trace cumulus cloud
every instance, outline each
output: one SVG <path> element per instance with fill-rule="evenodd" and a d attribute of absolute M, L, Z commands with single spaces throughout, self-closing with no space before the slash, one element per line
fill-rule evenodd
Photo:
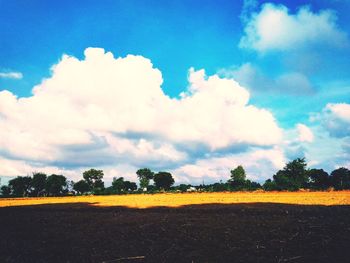
<path fill-rule="evenodd" d="M 253 13 L 248 21 L 246 21 L 244 30 L 245 34 L 241 39 L 239 45 L 242 48 L 246 48 L 255 50 L 259 52 L 263 52 L 275 50 L 283 51 L 304 48 L 310 45 L 326 45 L 338 47 L 342 47 L 348 44 L 348 39 L 346 33 L 339 29 L 337 22 L 337 17 L 334 11 L 330 10 L 322 10 L 317 13 L 312 12 L 309 7 L 305 6 L 300 8 L 295 14 L 291 14 L 286 6 L 267 3 L 262 6 L 260 13 Z"/>
<path fill-rule="evenodd" d="M 243 22 L 248 22 L 249 18 L 250 20 L 251 13 L 255 10 L 258 5 L 258 1 L 256 0 L 244 0 L 243 3 L 243 5 L 240 17 Z"/>
<path fill-rule="evenodd" d="M 340 138 L 350 136 L 350 104 L 344 103 L 330 103 L 325 106 L 322 113 L 315 116 L 311 119 L 315 121 L 320 121 L 325 128 L 330 134 L 332 136 Z"/>
<path fill-rule="evenodd" d="M 16 79 L 21 79 L 23 78 L 23 74 L 20 72 L 0 72 L 0 78 Z"/>
<path fill-rule="evenodd" d="M 338 167 L 345 167 L 350 168 L 350 137 L 346 137 L 343 142 L 342 147 L 341 158 L 340 158 L 342 161 L 338 163 Z"/>
<path fill-rule="evenodd" d="M 83 171 L 77 170 L 69 170 L 60 168 L 53 166 L 44 165 L 36 163 L 29 163 L 22 160 L 15 160 L 4 158 L 0 156 L 0 164 L 1 162 L 0 171 L 0 177 L 12 177 L 20 175 L 22 176 L 26 175 L 30 175 L 34 172 L 44 171 L 49 174 L 63 174 L 71 179 L 79 180 Z"/>
<path fill-rule="evenodd" d="M 350 121 L 349 117 L 350 111 L 350 105 L 345 103 L 328 103 L 319 113 L 311 113 L 310 122 L 311 128 L 303 124 L 297 124 L 295 130 L 290 130 L 286 136 L 288 140 L 285 144 L 285 153 L 288 158 L 300 157 L 304 156 L 308 162 L 309 166 L 313 168 L 323 168 L 329 172 L 341 166 L 349 167 L 349 162 L 350 150 L 349 152 L 350 132 L 349 128 Z"/>
<path fill-rule="evenodd" d="M 32 97 L 20 98 L 8 91 L 0 91 L 0 156 L 9 160 L 14 160 L 39 167 L 56 167 L 60 169 L 79 169 L 83 167 L 110 167 L 126 163 L 132 167 L 148 166 L 174 169 L 194 160 L 194 155 L 198 155 L 198 148 L 212 154 L 235 146 L 260 147 L 272 147 L 281 141 L 282 133 L 270 111 L 249 104 L 249 92 L 233 80 L 221 78 L 216 75 L 206 76 L 205 71 L 189 69 L 189 86 L 178 99 L 168 97 L 161 88 L 162 80 L 161 72 L 153 67 L 151 61 L 141 56 L 129 55 L 123 58 L 114 58 L 113 54 L 98 48 L 87 48 L 85 52 L 85 58 L 80 60 L 72 56 L 64 55 L 57 65 L 52 66 L 52 75 L 33 88 Z"/>
<path fill-rule="evenodd" d="M 232 78 L 239 82 L 242 85 L 249 88 L 249 89 L 258 93 L 261 92 L 265 93 L 268 92 L 279 93 L 293 95 L 308 95 L 314 93 L 314 88 L 312 84 L 307 77 L 303 74 L 299 72 L 288 72 L 280 75 L 274 78 L 269 77 L 264 74 L 259 68 L 251 63 L 246 63 L 238 67 L 225 68 L 218 71 L 218 74 L 228 78 Z"/>
<path fill-rule="evenodd" d="M 298 123 L 297 126 L 298 134 L 299 134 L 298 138 L 300 142 L 313 142 L 314 138 L 313 132 L 312 132 L 310 128 L 303 124 Z"/>
<path fill-rule="evenodd" d="M 239 165 L 243 165 L 246 171 L 248 179 L 261 182 L 271 177 L 273 173 L 282 168 L 285 164 L 284 152 L 277 146 L 270 149 L 253 149 L 248 152 L 235 155 L 230 154 L 222 157 L 213 157 L 199 160 L 192 164 L 186 164 L 173 171 L 175 172 L 177 181 L 184 183 L 194 182 L 198 184 L 203 182 L 208 183 L 218 182 L 221 179 L 224 183 L 230 178 L 230 170 Z"/>

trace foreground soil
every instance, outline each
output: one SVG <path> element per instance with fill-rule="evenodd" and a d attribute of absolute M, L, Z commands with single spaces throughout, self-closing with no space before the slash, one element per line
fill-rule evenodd
<path fill-rule="evenodd" d="M 350 262 L 350 206 L 345 204 L 341 205 L 303 205 L 275 203 L 262 203 L 200 204 L 170 207 L 132 208 L 124 206 L 96 206 L 96 204 L 76 202 L 76 203 L 28 205 L 5 207 L 0 208 L 0 262 L 151 262 Z M 334 198 L 334 193 L 328 193 L 328 199 Z M 175 204 L 177 195 L 172 195 Z M 142 205 L 146 202 L 139 200 Z M 180 199 L 187 195 L 183 194 Z"/>

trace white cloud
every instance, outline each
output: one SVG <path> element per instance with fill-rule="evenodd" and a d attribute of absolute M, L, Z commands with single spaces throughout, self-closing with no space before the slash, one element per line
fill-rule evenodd
<path fill-rule="evenodd" d="M 282 91 L 283 91 L 296 94 L 309 94 L 313 92 L 313 87 L 308 78 L 304 75 L 298 72 L 288 72 L 290 73 L 283 74 L 278 77 L 275 81 L 275 83 L 276 87 L 280 87 Z"/>
<path fill-rule="evenodd" d="M 258 5 L 258 1 L 256 0 L 244 0 L 243 3 L 243 5 L 240 17 L 243 22 L 247 22 L 250 18 L 250 16 L 252 12 Z"/>
<path fill-rule="evenodd" d="M 21 160 L 13 160 L 0 157 L 0 164 L 1 162 L 0 171 L 0 176 L 9 177 L 21 175 L 21 176 L 30 175 L 34 172 L 45 172 L 48 174 L 63 174 L 71 179 L 79 180 L 83 172 L 79 170 L 67 170 L 52 166 L 46 166 L 31 164 Z"/>
<path fill-rule="evenodd" d="M 312 12 L 307 6 L 301 7 L 296 14 L 291 14 L 286 6 L 269 3 L 263 5 L 260 13 L 253 13 L 249 21 L 245 23 L 245 34 L 240 41 L 240 47 L 255 50 L 259 52 L 264 52 L 272 50 L 278 50 L 282 51 L 300 48 L 304 48 L 309 45 L 326 45 L 340 47 L 348 44 L 347 35 L 338 28 L 336 14 L 331 10 L 322 10 L 317 13 Z"/>
<path fill-rule="evenodd" d="M 325 128 L 330 134 L 332 136 L 340 138 L 350 136 L 350 104 L 344 103 L 328 103 L 324 108 L 321 114 L 317 114 L 311 118 L 314 121 L 320 121 Z"/>
<path fill-rule="evenodd" d="M 235 79 L 237 81 L 242 85 L 257 93 L 261 92 L 262 93 L 270 92 L 294 95 L 301 95 L 312 94 L 314 90 L 313 86 L 307 77 L 303 74 L 299 72 L 290 72 L 282 74 L 274 78 L 267 77 L 258 67 L 250 63 L 246 63 L 238 67 L 234 67 L 225 69 L 219 69 L 218 74 L 226 77 Z"/>
<path fill-rule="evenodd" d="M 18 79 L 22 79 L 23 78 L 23 74 L 20 72 L 0 72 L 0 78 Z"/>
<path fill-rule="evenodd" d="M 345 103 L 330 103 L 325 106 L 321 112 L 311 114 L 310 121 L 312 129 L 303 124 L 297 124 L 295 129 L 287 130 L 285 136 L 286 140 L 283 147 L 286 155 L 289 159 L 300 157 L 305 157 L 308 163 L 308 166 L 312 168 L 322 168 L 329 172 L 330 172 L 340 166 L 349 167 L 349 161 L 350 147 L 349 149 L 350 136 L 349 123 L 350 125 L 349 114 L 350 105 Z"/>
<path fill-rule="evenodd" d="M 264 149 L 253 149 L 248 152 L 235 155 L 229 155 L 221 157 L 215 157 L 199 160 L 193 164 L 185 164 L 174 171 L 174 173 L 178 182 L 186 183 L 193 182 L 199 184 L 203 182 L 208 183 L 218 182 L 220 180 L 226 182 L 230 177 L 230 171 L 239 165 L 242 165 L 246 171 L 248 180 L 249 179 L 262 182 L 271 177 L 274 173 L 285 165 L 285 159 L 283 151 L 278 146 L 268 150 Z"/>
<path fill-rule="evenodd" d="M 192 68 L 189 72 L 189 86 L 179 99 L 172 99 L 165 95 L 161 89 L 162 79 L 161 72 L 153 67 L 151 61 L 141 56 L 128 56 L 124 58 L 114 58 L 112 53 L 96 48 L 87 48 L 85 52 L 85 60 L 80 60 L 72 56 L 64 55 L 59 63 L 52 67 L 52 76 L 33 88 L 33 96 L 19 99 L 9 91 L 0 91 L 0 156 L 28 164 L 32 167 L 55 167 L 59 169 L 70 169 L 75 171 L 84 167 L 110 167 L 127 164 L 133 167 L 147 166 L 158 167 L 174 167 L 183 165 L 204 154 L 197 149 L 212 153 L 238 146 L 262 146 L 272 147 L 281 141 L 282 133 L 272 114 L 268 111 L 249 104 L 249 92 L 233 80 L 219 78 L 217 75 L 206 77 L 204 70 L 196 71 Z"/>
<path fill-rule="evenodd" d="M 301 123 L 297 124 L 297 129 L 299 134 L 298 138 L 300 142 L 313 142 L 314 138 L 313 132 L 312 132 L 310 128 L 303 124 L 299 124 Z"/>
<path fill-rule="evenodd" d="M 331 103 L 326 105 L 326 111 L 329 110 L 333 114 L 339 119 L 345 122 L 350 123 L 350 104 L 344 103 L 343 103 L 331 104 Z"/>

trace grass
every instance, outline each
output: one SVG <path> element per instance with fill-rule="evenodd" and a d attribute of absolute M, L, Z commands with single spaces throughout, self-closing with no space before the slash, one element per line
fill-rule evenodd
<path fill-rule="evenodd" d="M 33 205 L 46 204 L 75 203 L 89 203 L 96 206 L 123 206 L 131 208 L 145 208 L 161 206 L 174 207 L 196 204 L 225 204 L 248 203 L 277 203 L 301 205 L 350 205 L 350 191 L 335 191 L 333 192 L 235 192 L 231 193 L 227 192 L 223 193 L 174 193 L 152 194 L 137 194 L 123 195 L 101 196 L 80 196 L 58 197 L 20 198 L 16 198 L 0 199 L 0 207 Z"/>

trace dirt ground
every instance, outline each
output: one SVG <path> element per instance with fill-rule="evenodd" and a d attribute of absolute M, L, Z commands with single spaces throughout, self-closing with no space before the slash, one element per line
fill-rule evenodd
<path fill-rule="evenodd" d="M 161 207 L 141 209 L 111 206 L 98 207 L 87 203 L 73 203 L 69 204 L 51 204 L 0 208 L 0 262 L 150 262 L 350 262 L 350 206 L 293 205 L 269 203 L 189 205 L 180 207 Z"/>

